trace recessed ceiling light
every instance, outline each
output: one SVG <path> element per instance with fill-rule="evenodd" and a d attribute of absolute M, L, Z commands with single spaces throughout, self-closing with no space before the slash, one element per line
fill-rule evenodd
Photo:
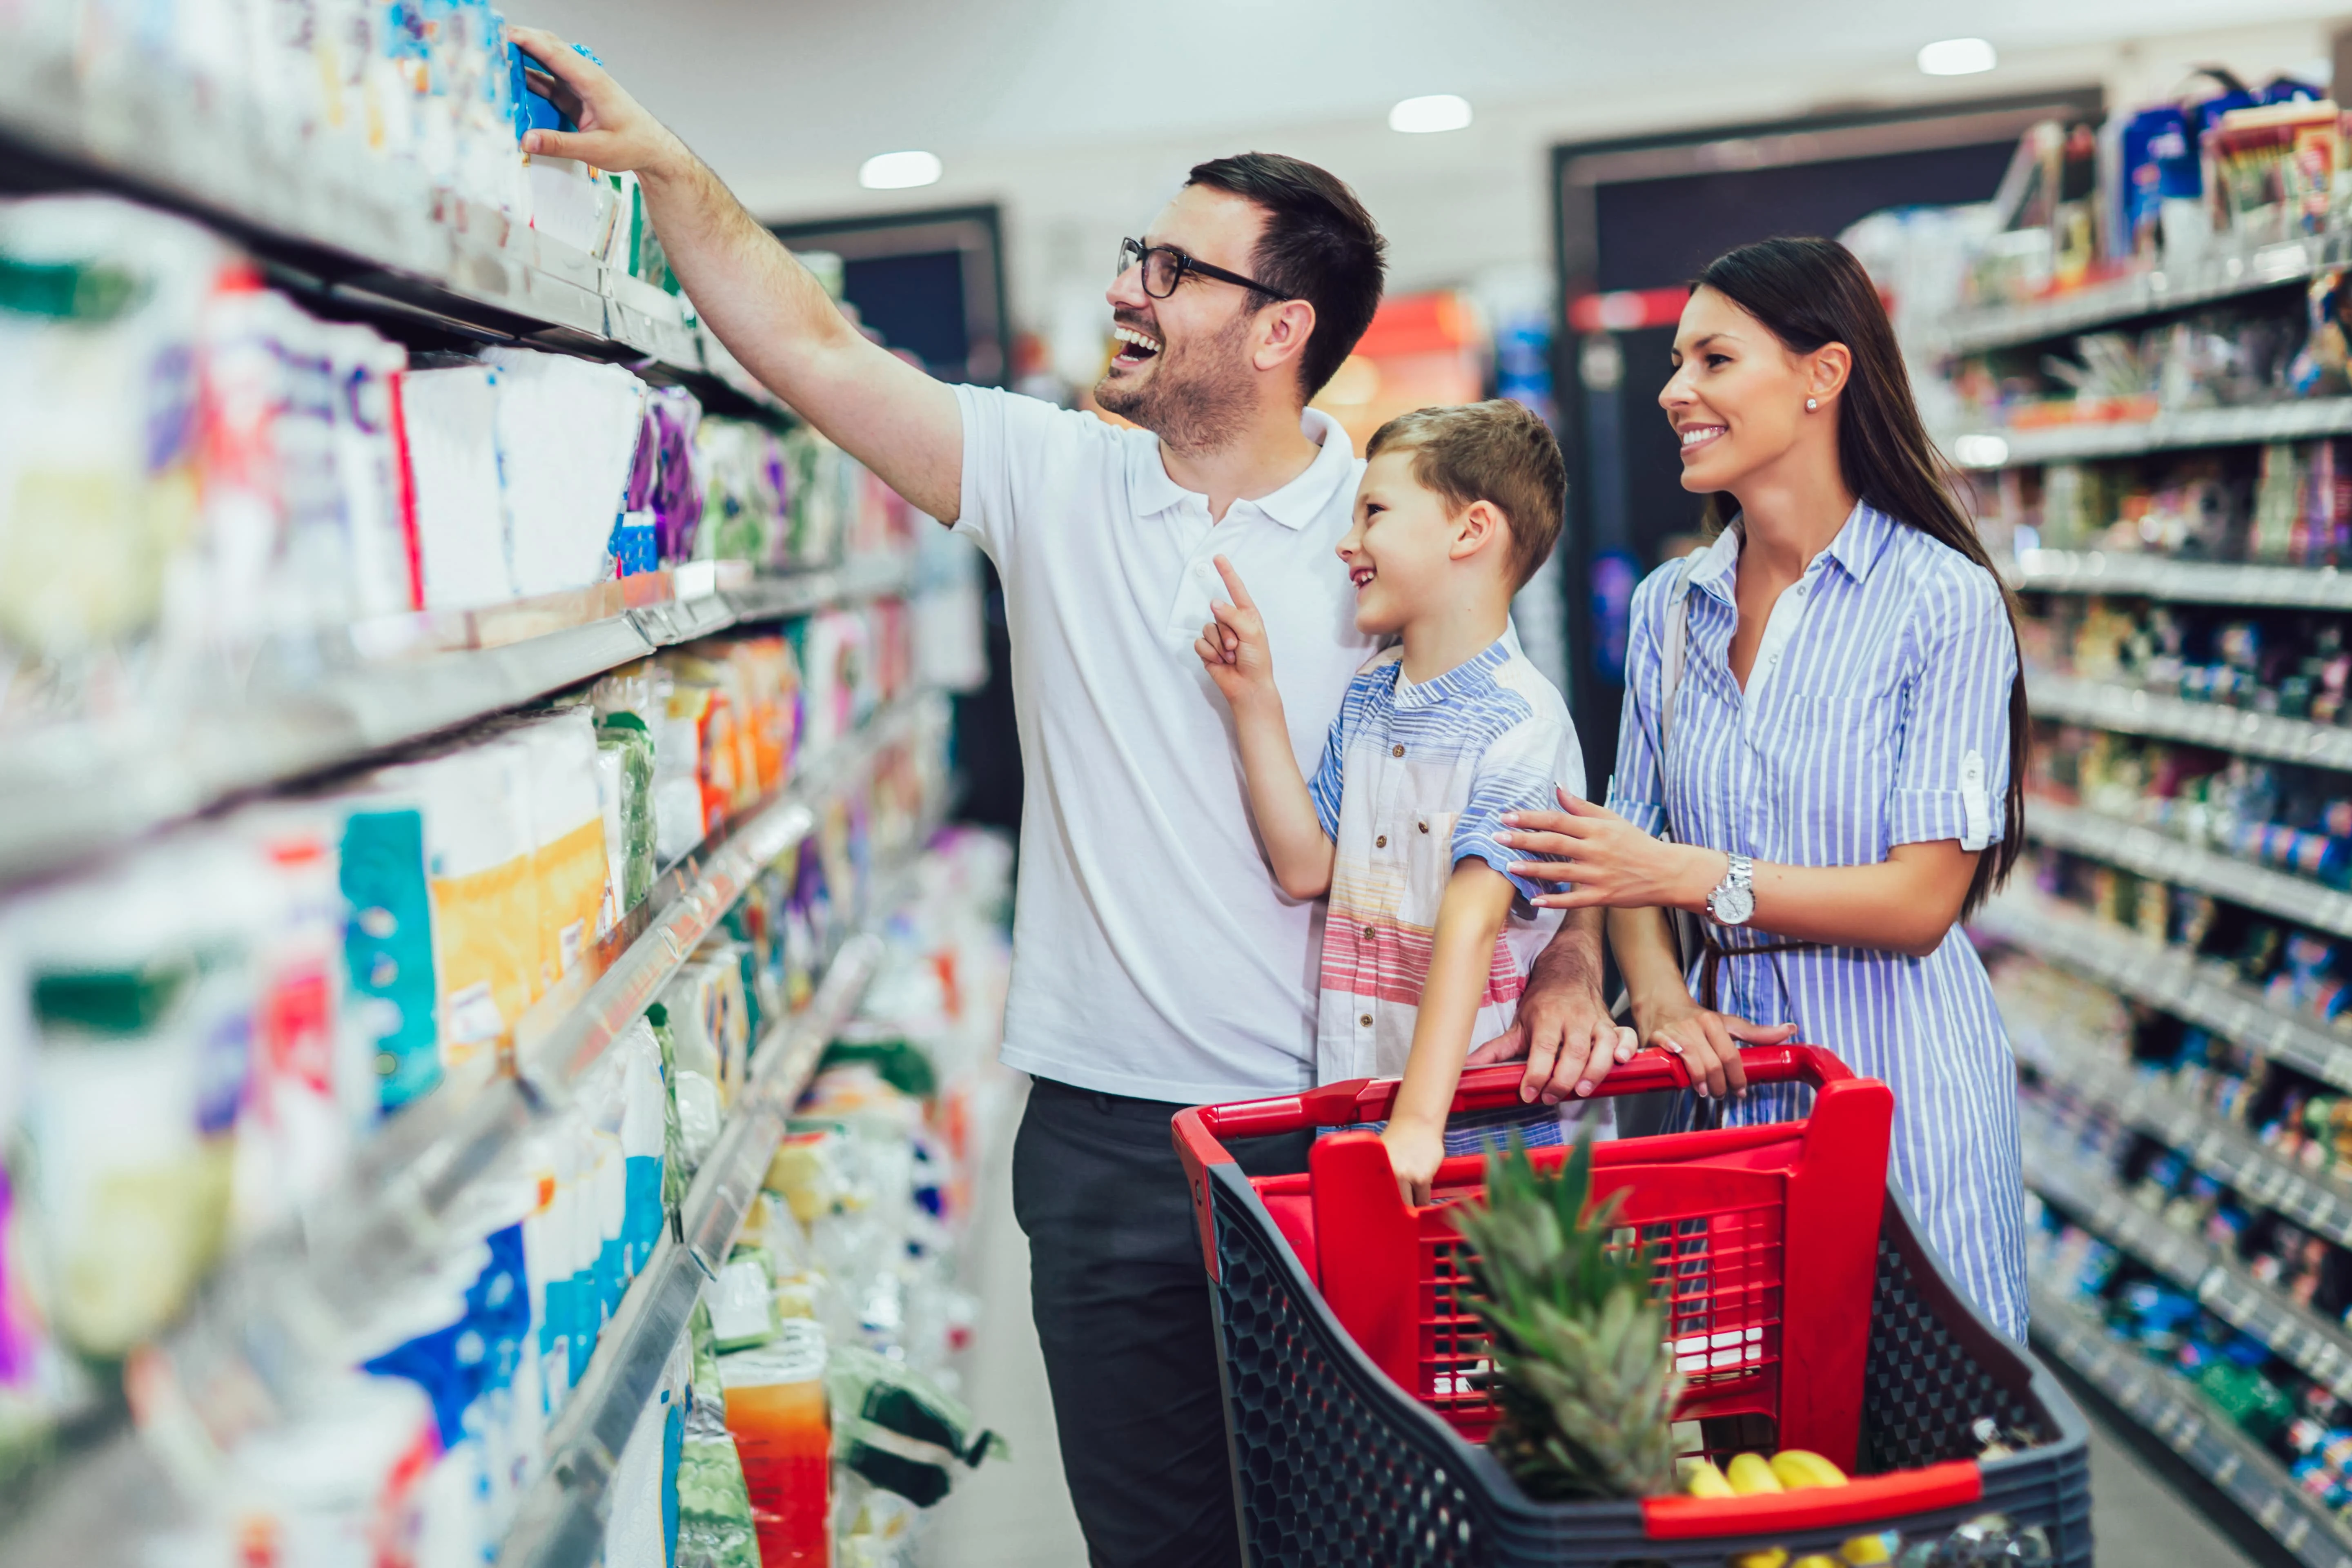
<path fill-rule="evenodd" d="M 879 154 L 866 160 L 859 172 L 859 184 L 865 188 L 881 190 L 905 189 L 928 185 L 939 181 L 943 171 L 940 158 L 927 151 L 904 151 Z"/>
<path fill-rule="evenodd" d="M 1927 75 L 1953 76 L 1980 73 L 1993 69 L 1998 63 L 1996 51 L 1990 42 L 1982 38 L 1962 37 L 1930 43 L 1920 49 L 1916 57 L 1918 68 Z"/>
<path fill-rule="evenodd" d="M 1406 99 L 1396 103 L 1389 113 L 1389 126 L 1396 132 L 1424 133 L 1455 131 L 1469 126 L 1473 118 L 1472 108 L 1465 99 L 1454 94 L 1436 94 Z"/>

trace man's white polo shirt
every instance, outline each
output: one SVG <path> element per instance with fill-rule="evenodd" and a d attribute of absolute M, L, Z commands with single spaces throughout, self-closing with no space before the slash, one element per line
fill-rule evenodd
<path fill-rule="evenodd" d="M 1351 678 L 1377 644 L 1354 629 L 1354 591 L 1333 551 L 1349 528 L 1360 464 L 1346 434 L 1320 410 L 1305 410 L 1301 428 L 1322 450 L 1302 475 L 1264 499 L 1235 501 L 1213 525 L 1204 499 L 1169 478 L 1154 436 L 997 390 L 959 386 L 964 437 L 960 531 L 972 537 L 996 563 L 1005 592 L 1024 784 L 1013 958 L 1003 1059 L 1025 1072 L 1105 1092 L 1191 1104 L 1293 1092 L 1313 1084 L 1321 905 L 1287 900 L 1274 882 L 1254 833 L 1227 709 L 1192 649 L 1219 585 L 1212 557 L 1228 557 L 1263 613 L 1294 749 L 1303 772 L 1312 772 Z"/>

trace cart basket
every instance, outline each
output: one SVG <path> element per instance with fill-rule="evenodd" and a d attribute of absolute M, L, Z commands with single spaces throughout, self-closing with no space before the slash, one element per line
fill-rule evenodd
<path fill-rule="evenodd" d="M 1769 1415 L 1781 1446 L 1822 1451 L 1856 1477 L 1849 1486 L 1754 1497 L 1547 1503 L 1529 1500 L 1480 1442 L 1494 1415 L 1483 1387 L 1484 1332 L 1455 1296 L 1461 1245 L 1444 1212 L 1478 1189 L 1481 1158 L 1447 1160 L 1428 1208 L 1404 1205 L 1376 1137 L 1361 1132 L 1318 1139 L 1307 1176 L 1244 1177 L 1219 1141 L 1350 1125 L 1385 1117 L 1396 1082 L 1364 1079 L 1265 1100 L 1184 1110 L 1173 1133 L 1191 1181 L 1211 1290 L 1240 1527 L 1247 1560 L 1257 1564 L 1573 1565 L 1577 1568 L 1718 1568 L 1746 1551 L 1836 1553 L 1849 1538 L 1891 1531 L 1916 1543 L 1995 1514 L 2013 1538 L 2035 1538 L 2063 1568 L 2092 1563 L 2085 1426 L 2068 1398 L 2029 1352 L 1991 1328 L 1960 1296 L 1883 1174 L 1891 1097 L 1816 1047 L 1744 1049 L 1750 1082 L 1808 1081 L 1815 1089 L 1811 1116 L 1797 1121 L 1597 1144 L 1594 1192 L 1626 1191 L 1625 1222 L 1659 1252 L 1672 1341 L 1687 1379 L 1684 1416 Z M 1688 1088 L 1680 1058 L 1645 1051 L 1604 1079 L 1602 1094 Z M 1465 1072 L 1455 1111 L 1517 1103 L 1521 1067 Z M 1981 1460 L 1978 1424 L 1988 1416 L 2020 1452 Z"/>

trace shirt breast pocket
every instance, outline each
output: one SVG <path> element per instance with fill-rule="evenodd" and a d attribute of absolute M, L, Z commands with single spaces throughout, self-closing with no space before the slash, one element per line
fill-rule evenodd
<path fill-rule="evenodd" d="M 1897 757 L 1895 726 L 1900 706 L 1895 692 L 1793 698 L 1780 714 L 1767 745 L 1781 853 L 1790 864 L 1824 866 L 1870 864 L 1884 858 L 1887 814 Z"/>
<path fill-rule="evenodd" d="M 1409 820 L 1403 861 L 1405 876 L 1399 917 L 1403 923 L 1426 929 L 1433 929 L 1442 898 L 1453 867 L 1452 839 L 1458 816 L 1456 813 L 1415 811 Z"/>

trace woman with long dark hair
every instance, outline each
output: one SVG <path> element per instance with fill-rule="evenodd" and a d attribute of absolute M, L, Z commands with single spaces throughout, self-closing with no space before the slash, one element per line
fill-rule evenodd
<path fill-rule="evenodd" d="M 1691 288 L 1661 402 L 1681 442 L 1685 489 L 1708 495 L 1713 544 L 1650 575 L 1634 595 L 1616 772 L 1606 809 L 1562 795 L 1562 813 L 1523 814 L 1508 841 L 1539 863 L 1514 868 L 1567 887 L 1544 901 L 1568 908 L 1603 906 L 1642 1041 L 1682 1054 L 1699 1085 L 1679 1115 L 1716 1107 L 1732 1122 L 1794 1115 L 1793 1089 L 1747 1090 L 1738 1047 L 1803 1037 L 1894 1088 L 1892 1173 L 1974 1301 L 2011 1335 L 2025 1332 L 2021 1184 L 2011 1058 L 1984 970 L 1959 927 L 2013 866 L 2018 849 L 2027 715 L 2010 602 L 1920 421 L 1882 300 L 1859 262 L 1842 247 L 1821 239 L 1774 239 L 1725 254 Z M 1700 951 L 1678 963 L 1669 909 L 1697 914 Z"/>

